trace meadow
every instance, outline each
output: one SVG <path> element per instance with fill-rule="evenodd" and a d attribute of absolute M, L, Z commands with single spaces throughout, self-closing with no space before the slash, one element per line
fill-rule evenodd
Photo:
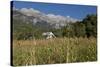
<path fill-rule="evenodd" d="M 96 61 L 97 59 L 97 42 L 96 38 L 93 37 L 89 38 L 68 38 L 64 37 L 66 38 L 59 38 L 47 39 L 49 40 L 45 39 L 31 40 L 13 40 L 13 59 L 12 61 L 14 66 L 21 65 L 33 65 L 48 64 L 66 63 L 83 62 Z"/>

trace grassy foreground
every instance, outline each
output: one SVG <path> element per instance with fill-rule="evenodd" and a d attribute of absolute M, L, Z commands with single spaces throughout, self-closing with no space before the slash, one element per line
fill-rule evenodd
<path fill-rule="evenodd" d="M 79 62 L 95 61 L 97 60 L 97 47 L 96 38 L 88 38 L 90 39 L 86 38 L 54 38 L 56 39 L 52 39 L 44 40 L 46 39 L 40 40 L 19 40 L 21 41 L 14 40 L 13 43 L 13 48 L 12 46 L 13 52 L 13 64 L 14 66 L 21 65 L 29 65 L 44 64 L 48 64 L 63 63 Z"/>

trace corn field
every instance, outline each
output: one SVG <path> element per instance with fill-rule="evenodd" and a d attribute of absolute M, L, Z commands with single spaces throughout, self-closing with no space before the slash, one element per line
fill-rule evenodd
<path fill-rule="evenodd" d="M 48 64 L 66 63 L 81 62 L 96 61 L 97 59 L 97 42 L 96 38 L 83 38 L 79 37 L 81 38 L 57 38 L 51 39 L 45 40 L 47 39 L 31 40 L 13 40 L 13 48 L 12 46 L 13 52 L 13 64 L 14 66 L 23 65 L 33 65 Z"/>

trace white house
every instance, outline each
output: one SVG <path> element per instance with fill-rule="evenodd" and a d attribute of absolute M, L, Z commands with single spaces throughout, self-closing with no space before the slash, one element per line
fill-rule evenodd
<path fill-rule="evenodd" d="M 47 40 L 48 39 L 55 38 L 56 36 L 51 32 L 45 32 L 41 34 L 43 35 L 41 36 L 45 36 Z"/>

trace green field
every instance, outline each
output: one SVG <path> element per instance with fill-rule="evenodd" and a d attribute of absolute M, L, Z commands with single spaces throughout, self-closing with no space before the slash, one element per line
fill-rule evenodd
<path fill-rule="evenodd" d="M 47 39 L 31 40 L 14 40 L 13 43 L 13 64 L 14 66 L 21 65 L 32 65 L 45 64 L 49 64 L 64 63 L 80 62 L 96 61 L 97 59 L 97 42 L 96 38 L 53 38 L 55 39 L 51 39 L 45 40 Z"/>

